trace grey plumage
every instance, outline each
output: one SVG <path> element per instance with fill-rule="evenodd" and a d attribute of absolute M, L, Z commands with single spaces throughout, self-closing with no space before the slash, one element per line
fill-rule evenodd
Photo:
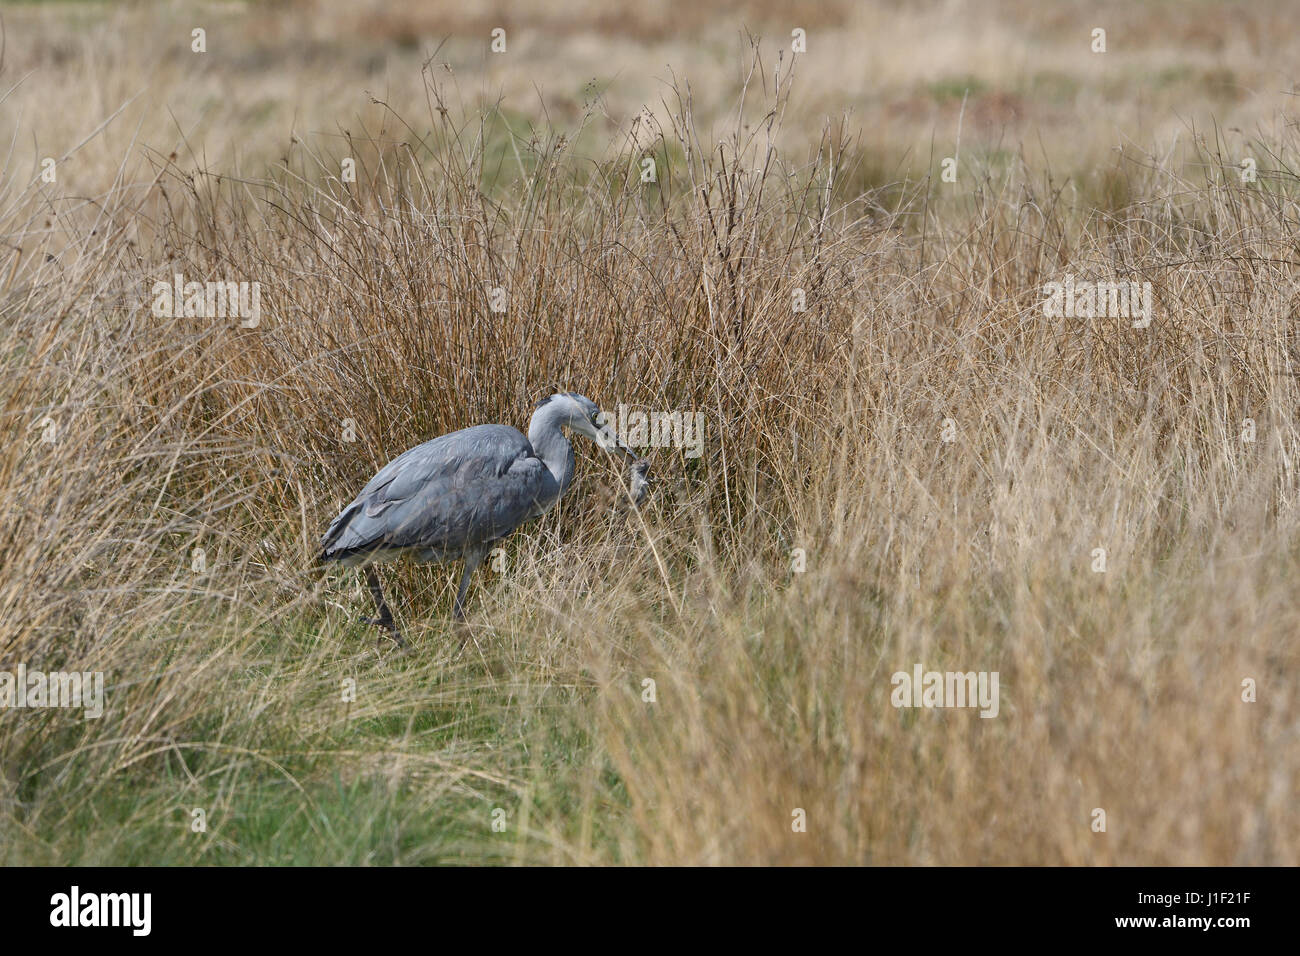
<path fill-rule="evenodd" d="M 381 616 L 373 621 L 388 630 L 399 644 L 403 643 L 371 565 L 407 554 L 427 563 L 463 559 L 466 563 L 453 611 L 456 618 L 463 617 L 463 603 L 469 580 L 492 546 L 528 520 L 547 512 L 570 485 L 575 467 L 574 450 L 561 429 L 566 427 L 633 457 L 600 422 L 598 406 L 581 395 L 568 393 L 552 395 L 538 404 L 530 422 L 528 438 L 510 426 L 490 424 L 474 426 L 444 435 L 407 450 L 381 469 L 332 522 L 322 538 L 320 560 L 365 566 L 368 582 Z"/>
<path fill-rule="evenodd" d="M 503 425 L 479 425 L 451 433 L 410 449 L 385 466 L 328 528 L 322 541 L 322 557 L 351 564 L 370 558 L 383 558 L 414 549 L 422 560 L 435 561 L 461 557 L 474 546 L 492 542 L 513 530 L 527 518 L 543 512 L 561 495 L 560 485 L 519 431 Z"/>

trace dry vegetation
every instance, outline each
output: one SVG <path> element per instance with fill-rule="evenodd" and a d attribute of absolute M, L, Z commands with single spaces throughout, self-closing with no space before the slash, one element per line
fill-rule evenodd
<path fill-rule="evenodd" d="M 0 184 L 0 412 L 7 440 L 0 456 L 0 665 L 105 671 L 109 690 L 102 720 L 59 711 L 0 711 L 0 863 L 1299 863 L 1296 712 L 1300 497 L 1296 313 L 1299 183 L 1283 5 L 1053 5 L 1050 21 L 1029 22 L 1021 6 L 826 5 L 802 26 L 834 52 L 790 60 L 780 4 L 728 14 L 685 3 L 613 18 L 602 4 L 505 16 L 441 6 L 10 7 L 0 113 L 16 134 Z M 412 653 L 377 649 L 357 575 L 311 567 L 315 538 L 374 468 L 416 442 L 475 421 L 525 423 L 534 400 L 558 387 L 647 409 L 703 409 L 709 429 L 703 458 L 656 451 L 657 492 L 640 521 L 608 514 L 615 465 L 581 445 L 578 483 L 556 511 L 511 539 L 505 574 L 481 572 L 471 593 L 466 651 L 447 622 L 455 571 L 402 566 L 388 573 Z M 1001 714 L 893 709 L 890 675 L 920 662 L 929 669 L 1000 672 Z M 1041 289 L 1063 275 L 1151 282 L 1156 321 L 1044 318 Z M 150 287 L 175 275 L 262 283 L 262 323 L 152 315 Z M 482 51 L 499 20 L 519 47 L 497 64 Z M 1102 18 L 1115 51 L 1089 61 L 1088 30 Z M 963 116 L 959 182 L 938 181 Z M 207 19 L 210 49 L 196 65 L 187 32 Z M 57 183 L 39 178 L 44 155 L 59 158 Z M 491 287 L 509 291 L 504 315 L 489 310 Z M 643 156 L 657 159 L 658 183 L 640 182 Z M 1258 182 L 1238 176 L 1244 155 L 1258 159 Z M 792 809 L 807 811 L 808 833 L 791 832 Z M 356 183 L 340 181 L 342 158 L 356 159 Z"/>

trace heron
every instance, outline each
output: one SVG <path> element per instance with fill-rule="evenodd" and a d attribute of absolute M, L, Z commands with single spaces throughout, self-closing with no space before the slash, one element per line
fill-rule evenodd
<path fill-rule="evenodd" d="M 366 621 L 385 630 L 400 648 L 406 645 L 384 596 L 375 565 L 407 555 L 428 564 L 462 560 L 464 565 L 453 608 L 453 619 L 464 620 L 464 601 L 472 575 L 496 544 L 528 521 L 549 511 L 569 487 L 575 471 L 575 453 L 563 429 L 581 434 L 606 449 L 618 450 L 633 461 L 633 495 L 645 497 L 648 465 L 619 440 L 605 423 L 596 402 L 573 392 L 552 394 L 536 404 L 526 437 L 513 427 L 499 424 L 476 425 L 448 433 L 407 450 L 383 467 L 331 523 L 321 539 L 320 561 L 362 567 L 379 616 Z"/>

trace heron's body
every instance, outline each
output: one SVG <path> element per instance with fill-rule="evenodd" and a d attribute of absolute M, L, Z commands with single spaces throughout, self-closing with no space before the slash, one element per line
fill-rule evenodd
<path fill-rule="evenodd" d="M 412 552 L 419 560 L 437 562 L 458 559 L 509 534 L 523 522 L 548 510 L 558 499 L 564 488 L 521 433 L 504 425 L 480 425 L 453 432 L 410 449 L 382 468 L 333 522 L 322 540 L 322 557 L 351 565 L 388 560 Z"/>
<path fill-rule="evenodd" d="M 435 438 L 403 453 L 381 469 L 331 523 L 321 540 L 321 560 L 366 566 L 370 587 L 380 611 L 378 622 L 402 643 L 371 565 L 407 554 L 427 563 L 463 559 L 466 565 L 454 607 L 455 617 L 461 617 L 469 579 L 493 545 L 525 522 L 550 510 L 569 486 L 575 469 L 574 450 L 561 429 L 568 426 L 602 443 L 610 437 L 595 423 L 598 407 L 582 396 L 563 394 L 543 400 L 533 414 L 527 437 L 509 426 L 490 424 L 470 427 Z"/>

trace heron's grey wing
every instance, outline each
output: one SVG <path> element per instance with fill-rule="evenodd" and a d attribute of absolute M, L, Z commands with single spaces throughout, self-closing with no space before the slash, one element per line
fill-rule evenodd
<path fill-rule="evenodd" d="M 554 480 L 523 435 L 509 426 L 481 425 L 444 435 L 407 451 L 380 470 L 357 497 L 333 522 L 322 540 L 322 558 L 344 558 L 368 552 L 420 548 L 449 557 L 508 533 L 529 517 L 536 505 L 551 494 Z"/>
<path fill-rule="evenodd" d="M 543 508 L 543 503 L 555 494 L 558 486 L 550 472 L 538 458 L 531 454 L 519 456 L 501 475 L 482 474 L 465 476 L 463 481 L 436 483 L 422 487 L 413 498 L 399 503 L 392 508 L 390 523 L 396 528 L 388 537 L 394 547 L 419 547 L 427 558 L 455 557 L 507 535 Z"/>

